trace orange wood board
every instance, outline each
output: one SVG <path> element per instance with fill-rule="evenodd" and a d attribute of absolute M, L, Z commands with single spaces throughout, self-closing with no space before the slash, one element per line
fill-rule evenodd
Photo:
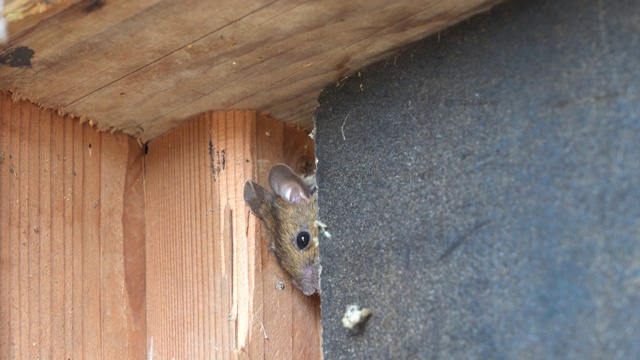
<path fill-rule="evenodd" d="M 0 53 L 0 90 L 11 91 L 14 98 L 27 99 L 41 106 L 96 123 L 100 129 L 117 129 L 146 141 L 165 133 L 189 117 L 209 110 L 252 109 L 269 112 L 276 118 L 309 129 L 313 127 L 312 115 L 317 105 L 317 96 L 324 87 L 349 75 L 400 47 L 441 30 L 495 4 L 499 0 L 352 0 L 284 1 L 260 0 L 179 1 L 175 0 L 94 0 L 77 2 L 35 23 L 13 27 L 10 41 Z"/>
<path fill-rule="evenodd" d="M 243 199 L 243 185 L 248 178 L 265 185 L 271 164 L 286 161 L 299 170 L 315 165 L 312 140 L 303 132 L 254 111 L 229 111 L 203 114 L 166 135 L 149 143 L 146 165 L 147 303 L 149 354 L 160 359 L 235 358 L 300 359 L 318 359 L 322 357 L 319 296 L 307 297 L 291 284 L 288 276 L 279 268 L 273 255 L 268 251 L 266 233 L 260 220 L 250 213 Z M 290 150 L 298 156 L 286 157 L 282 153 Z M 279 281 L 285 285 L 284 291 L 277 288 Z"/>
<path fill-rule="evenodd" d="M 14 102 L 3 93 L 0 97 L 0 358 L 59 359 L 101 358 L 110 359 L 126 357 L 140 359 L 146 356 L 143 158 L 143 152 L 134 139 L 123 134 L 98 133 L 87 124 L 82 124 L 26 102 Z"/>

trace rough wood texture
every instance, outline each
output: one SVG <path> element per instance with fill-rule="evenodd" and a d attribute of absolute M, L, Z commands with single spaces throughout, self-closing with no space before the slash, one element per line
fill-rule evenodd
<path fill-rule="evenodd" d="M 268 171 L 273 163 L 287 161 L 299 170 L 313 168 L 315 160 L 312 141 L 306 134 L 253 111 L 229 111 L 204 114 L 149 144 L 146 166 L 147 292 L 147 320 L 149 355 L 159 359 L 243 358 L 292 359 L 321 359 L 320 313 L 318 296 L 306 297 L 292 285 L 267 248 L 267 239 L 262 224 L 245 206 L 242 193 L 245 180 L 252 179 L 266 186 Z M 284 157 L 282 151 L 294 149 L 298 157 Z M 276 289 L 279 280 L 285 284 L 285 290 Z"/>
<path fill-rule="evenodd" d="M 146 357 L 144 250 L 144 202 L 142 162 L 143 152 L 132 138 L 122 134 L 99 133 L 90 127 L 41 109 L 27 102 L 13 102 L 7 94 L 0 94 L 0 359 L 24 358 L 35 359 L 127 358 L 141 359 Z"/>
<path fill-rule="evenodd" d="M 179 1 L 171 0 L 112 0 L 106 1 L 86 0 L 74 4 L 34 26 L 13 35 L 7 47 L 0 55 L 0 89 L 12 91 L 15 98 L 26 98 L 42 106 L 88 119 L 103 129 L 114 128 L 147 140 L 166 132 L 189 116 L 213 109 L 255 109 L 269 112 L 278 119 L 310 129 L 317 96 L 325 86 L 348 75 L 399 47 L 433 33 L 488 8 L 499 0 L 356 0 L 286 1 L 264 0 Z"/>

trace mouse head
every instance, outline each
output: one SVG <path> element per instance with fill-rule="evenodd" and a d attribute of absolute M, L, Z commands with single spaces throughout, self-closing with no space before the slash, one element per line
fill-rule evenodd
<path fill-rule="evenodd" d="M 269 182 L 273 193 L 268 191 L 261 186 L 251 181 L 246 181 L 244 189 L 244 198 L 245 202 L 256 216 L 263 220 L 270 239 L 270 248 L 274 253 L 279 264 L 292 278 L 294 284 L 303 291 L 304 295 L 311 295 L 316 292 L 320 293 L 320 281 L 321 267 L 319 263 L 319 231 L 316 223 L 318 210 L 315 178 L 303 179 L 294 173 L 287 165 L 277 164 L 272 167 L 269 176 Z"/>

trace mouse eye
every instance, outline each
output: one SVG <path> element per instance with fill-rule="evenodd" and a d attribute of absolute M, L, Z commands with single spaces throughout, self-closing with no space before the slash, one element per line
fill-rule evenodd
<path fill-rule="evenodd" d="M 309 244 L 310 242 L 311 236 L 308 231 L 303 231 L 297 234 L 296 243 L 298 249 L 302 250 L 306 248 Z"/>

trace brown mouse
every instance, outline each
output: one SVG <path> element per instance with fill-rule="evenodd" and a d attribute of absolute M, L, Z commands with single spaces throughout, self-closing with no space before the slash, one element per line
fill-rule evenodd
<path fill-rule="evenodd" d="M 276 164 L 270 169 L 269 182 L 272 192 L 249 180 L 244 185 L 244 200 L 254 214 L 264 221 L 270 240 L 270 248 L 274 253 L 279 264 L 292 278 L 293 283 L 308 296 L 320 291 L 320 279 L 321 269 L 319 251 L 319 223 L 317 219 L 318 210 L 317 203 L 317 188 L 314 175 L 304 178 L 297 175 L 286 164 Z"/>

